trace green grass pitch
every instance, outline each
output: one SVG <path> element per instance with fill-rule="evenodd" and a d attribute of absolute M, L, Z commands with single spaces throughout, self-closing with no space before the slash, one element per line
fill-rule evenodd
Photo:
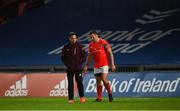
<path fill-rule="evenodd" d="M 87 98 L 87 102 L 85 103 L 80 103 L 78 98 L 75 98 L 75 103 L 70 104 L 67 102 L 67 98 L 26 98 L 28 97 L 24 98 L 23 97 L 19 98 L 0 98 L 0 110 L 180 110 L 180 98 L 114 98 L 114 101 L 112 102 L 108 102 L 108 101 L 105 97 L 102 102 L 95 102 L 95 98 Z"/>

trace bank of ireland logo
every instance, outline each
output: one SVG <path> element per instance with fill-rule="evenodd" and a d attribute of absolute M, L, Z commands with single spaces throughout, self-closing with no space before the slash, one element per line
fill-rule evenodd
<path fill-rule="evenodd" d="M 54 86 L 54 89 L 49 92 L 49 96 L 68 96 L 68 82 L 66 77 L 65 79 L 61 80 L 58 84 Z"/>
<path fill-rule="evenodd" d="M 145 24 L 155 23 L 158 22 L 162 21 L 166 18 L 170 16 L 176 12 L 180 10 L 178 9 L 163 11 L 161 11 L 152 9 L 152 10 L 149 11 L 149 12 L 145 14 L 140 18 L 136 19 L 136 22 L 144 25 Z"/>
<path fill-rule="evenodd" d="M 11 97 L 16 96 L 27 96 L 28 95 L 27 84 L 27 75 L 24 76 L 19 80 L 14 83 L 16 84 L 11 85 L 8 91 L 7 89 L 5 92 L 5 96 L 13 96 Z"/>

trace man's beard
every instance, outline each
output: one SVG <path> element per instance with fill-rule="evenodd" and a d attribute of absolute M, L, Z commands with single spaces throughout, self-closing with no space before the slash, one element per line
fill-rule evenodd
<path fill-rule="evenodd" d="M 94 41 L 95 41 L 94 37 L 91 37 L 91 40 Z"/>

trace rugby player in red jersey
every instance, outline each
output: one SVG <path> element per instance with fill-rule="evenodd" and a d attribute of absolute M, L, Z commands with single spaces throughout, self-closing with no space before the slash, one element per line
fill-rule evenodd
<path fill-rule="evenodd" d="M 105 40 L 99 37 L 98 33 L 95 31 L 91 31 L 90 34 L 89 34 L 92 41 L 89 45 L 88 50 L 89 48 L 88 55 L 86 61 L 86 63 L 84 67 L 83 72 L 86 73 L 88 69 L 88 65 L 89 65 L 93 57 L 94 61 L 94 74 L 96 79 L 97 85 L 97 96 L 96 100 L 97 102 L 101 102 L 102 100 L 102 81 L 108 93 L 109 101 L 110 102 L 114 101 L 113 100 L 113 98 L 110 84 L 108 78 L 107 79 L 108 74 L 109 66 L 113 72 L 117 68 L 115 67 L 113 54 L 111 50 L 111 48 L 108 42 Z"/>

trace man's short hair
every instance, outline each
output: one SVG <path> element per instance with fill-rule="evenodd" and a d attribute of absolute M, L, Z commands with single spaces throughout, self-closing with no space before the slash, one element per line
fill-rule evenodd
<path fill-rule="evenodd" d="M 77 36 L 78 35 L 74 32 L 70 32 L 68 35 L 68 37 L 72 37 L 70 36 L 75 35 Z"/>
<path fill-rule="evenodd" d="M 91 30 L 89 34 L 89 35 L 94 34 L 99 35 L 97 31 L 95 30 Z"/>

